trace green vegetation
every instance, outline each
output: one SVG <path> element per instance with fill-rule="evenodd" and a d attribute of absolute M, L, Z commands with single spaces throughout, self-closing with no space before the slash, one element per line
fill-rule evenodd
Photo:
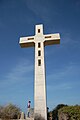
<path fill-rule="evenodd" d="M 21 111 L 20 113 L 20 108 L 17 107 L 17 106 L 10 104 L 9 104 L 5 106 L 0 106 L 0 118 L 3 119 L 17 119 L 20 115 Z"/>
<path fill-rule="evenodd" d="M 60 104 L 56 106 L 52 111 L 48 112 L 48 120 L 50 120 L 50 115 L 52 118 L 52 120 L 80 120 L 80 106 L 78 105 L 73 106 L 69 106 L 64 104 Z"/>
<path fill-rule="evenodd" d="M 60 104 L 56 106 L 52 111 L 48 112 L 48 117 L 47 115 L 48 119 L 49 120 L 51 120 L 52 117 L 52 120 L 80 120 L 80 106 L 79 105 L 71 106 L 66 105 L 62 104 Z M 14 119 L 20 118 L 21 111 L 20 108 L 15 105 L 11 104 L 9 104 L 5 106 L 0 106 L 0 118 L 5 120 Z M 35 119 L 36 120 L 43 120 L 45 119 L 40 116 L 36 116 Z"/>
<path fill-rule="evenodd" d="M 61 108 L 58 112 L 59 117 L 61 114 L 64 115 L 62 114 L 67 115 L 68 119 L 71 120 L 80 120 L 80 106 L 76 105 L 78 106 L 68 106 Z"/>
<path fill-rule="evenodd" d="M 64 107 L 65 106 L 66 106 L 68 105 L 60 104 L 56 106 L 52 111 L 52 119 L 54 120 L 58 119 L 58 110 Z"/>

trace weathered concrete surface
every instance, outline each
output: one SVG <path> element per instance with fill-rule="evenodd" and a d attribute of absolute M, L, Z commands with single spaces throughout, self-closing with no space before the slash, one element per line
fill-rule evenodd
<path fill-rule="evenodd" d="M 34 120 L 34 118 L 27 118 L 24 120 Z"/>
<path fill-rule="evenodd" d="M 45 70 L 44 55 L 44 44 L 43 39 L 44 41 L 43 34 L 43 26 L 41 25 L 37 25 L 36 28 L 35 43 L 35 81 L 34 88 L 35 92 L 33 93 L 35 93 L 34 98 L 34 112 L 36 117 L 37 115 L 41 116 L 47 120 L 47 111 L 46 107 L 47 109 L 46 100 L 46 83 L 45 79 L 46 81 L 45 76 Z M 37 32 L 39 28 L 40 32 L 40 33 Z M 41 61 L 40 66 L 39 64 L 39 60 Z M 39 48 L 38 43 L 40 43 L 40 47 Z M 40 55 L 39 56 L 38 51 L 40 51 Z"/>

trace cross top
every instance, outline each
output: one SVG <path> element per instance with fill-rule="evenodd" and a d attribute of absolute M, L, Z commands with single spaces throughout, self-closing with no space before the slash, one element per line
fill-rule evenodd
<path fill-rule="evenodd" d="M 43 41 L 44 42 L 44 46 L 49 45 L 55 44 L 59 44 L 60 42 L 60 37 L 59 33 L 54 34 L 50 34 L 44 35 L 43 32 L 43 26 L 41 23 L 40 25 L 36 25 L 35 30 L 35 36 L 23 37 L 21 37 L 19 42 L 22 48 L 23 47 L 33 47 L 34 46 L 36 42 L 41 40 L 41 43 Z"/>
<path fill-rule="evenodd" d="M 35 29 L 36 27 L 36 29 L 35 32 L 36 30 L 35 35 L 42 34 L 43 36 L 43 25 L 42 24 L 40 25 L 36 25 Z"/>

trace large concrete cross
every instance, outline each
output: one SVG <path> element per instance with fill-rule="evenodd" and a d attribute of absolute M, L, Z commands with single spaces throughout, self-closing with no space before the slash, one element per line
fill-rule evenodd
<path fill-rule="evenodd" d="M 21 47 L 23 48 L 26 47 L 33 47 L 34 45 L 35 49 L 35 73 L 34 88 L 34 114 L 35 116 L 38 115 L 42 116 L 45 120 L 47 120 L 47 112 L 46 97 L 46 84 L 45 71 L 45 67 L 44 52 L 44 46 L 49 45 L 55 44 L 59 44 L 60 42 L 60 37 L 59 33 L 55 34 L 50 34 L 44 35 L 43 32 L 43 26 L 42 24 L 40 25 L 36 25 L 35 30 L 35 36 L 23 37 L 20 38 L 20 42 L 19 42 Z"/>

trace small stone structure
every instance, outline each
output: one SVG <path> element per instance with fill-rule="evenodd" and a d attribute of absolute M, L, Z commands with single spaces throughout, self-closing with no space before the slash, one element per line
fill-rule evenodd
<path fill-rule="evenodd" d="M 23 120 L 25 119 L 24 111 L 23 113 L 22 111 L 20 119 Z"/>

